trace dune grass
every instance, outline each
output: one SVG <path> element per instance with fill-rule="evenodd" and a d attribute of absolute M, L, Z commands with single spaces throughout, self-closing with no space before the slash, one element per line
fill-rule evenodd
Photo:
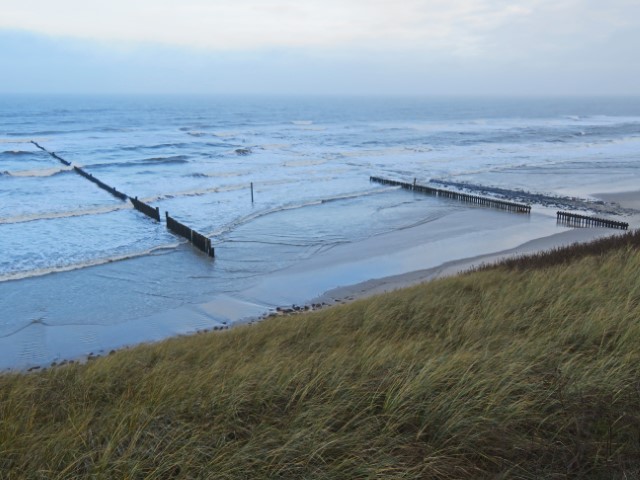
<path fill-rule="evenodd" d="M 142 346 L 80 365 L 70 365 L 32 374 L 0 375 L 0 478 L 385 478 L 632 478 L 640 475 L 640 253 L 630 242 L 594 252 L 564 255 L 569 261 L 499 266 L 307 314 L 274 318 L 254 325 Z"/>

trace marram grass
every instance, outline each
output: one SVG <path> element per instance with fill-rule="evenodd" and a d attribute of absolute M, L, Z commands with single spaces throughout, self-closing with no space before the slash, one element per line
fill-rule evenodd
<path fill-rule="evenodd" d="M 570 256 L 571 260 L 524 268 L 498 267 L 438 281 L 309 314 L 281 317 L 227 331 L 174 339 L 127 350 L 81 365 L 70 365 L 32 374 L 0 375 L 0 478 L 33 478 L 218 478 L 410 478 L 637 478 L 640 473 L 640 253 L 632 246 L 618 245 L 606 250 Z"/>

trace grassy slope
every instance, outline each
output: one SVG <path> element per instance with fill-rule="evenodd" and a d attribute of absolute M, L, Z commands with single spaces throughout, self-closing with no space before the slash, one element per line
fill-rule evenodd
<path fill-rule="evenodd" d="M 638 474 L 640 466 L 640 258 L 637 248 L 609 245 L 589 256 L 567 254 L 508 265 L 442 280 L 315 313 L 275 319 L 229 331 L 175 339 L 126 351 L 82 365 L 71 365 L 34 374 L 0 376 L 0 478 L 75 478 L 89 474 L 97 478 L 279 478 L 492 478 L 593 477 L 614 478 L 614 473 Z"/>

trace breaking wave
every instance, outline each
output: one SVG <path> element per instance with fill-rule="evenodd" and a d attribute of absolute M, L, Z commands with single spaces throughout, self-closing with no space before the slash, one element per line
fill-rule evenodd
<path fill-rule="evenodd" d="M 187 240 L 174 243 L 157 246 L 146 250 L 119 255 L 115 255 L 108 257 L 89 260 L 68 265 L 49 267 L 25 271 L 8 273 L 0 276 L 0 283 L 47 275 L 49 274 L 76 270 L 105 264 L 149 255 L 164 250 L 172 250 L 176 248 Z"/>
<path fill-rule="evenodd" d="M 68 172 L 73 169 L 70 165 L 69 167 L 42 169 L 28 170 L 6 171 L 0 172 L 0 176 L 21 177 L 51 177 L 60 174 Z"/>
<path fill-rule="evenodd" d="M 21 215 L 17 216 L 0 218 L 0 224 L 8 224 L 23 223 L 41 220 L 48 220 L 74 217 L 92 215 L 96 215 L 109 213 L 121 210 L 130 209 L 134 207 L 128 202 L 116 205 L 110 205 L 69 211 L 37 213 Z"/>
<path fill-rule="evenodd" d="M 160 157 L 155 157 L 123 162 L 111 162 L 91 164 L 85 165 L 85 168 L 92 169 L 96 169 L 116 167 L 135 167 L 143 165 L 150 165 L 175 164 L 183 164 L 189 162 L 189 157 L 186 155 L 174 155 L 176 156 Z"/>
<path fill-rule="evenodd" d="M 31 156 L 35 154 L 36 152 L 31 151 L 17 150 L 6 150 L 1 152 L 0 151 L 0 155 L 7 156 Z"/>

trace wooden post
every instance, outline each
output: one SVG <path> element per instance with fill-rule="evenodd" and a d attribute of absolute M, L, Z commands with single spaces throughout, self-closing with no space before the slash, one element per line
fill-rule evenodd
<path fill-rule="evenodd" d="M 252 181 L 250 185 L 251 191 L 251 202 L 254 203 L 254 194 L 253 187 L 253 183 Z"/>

